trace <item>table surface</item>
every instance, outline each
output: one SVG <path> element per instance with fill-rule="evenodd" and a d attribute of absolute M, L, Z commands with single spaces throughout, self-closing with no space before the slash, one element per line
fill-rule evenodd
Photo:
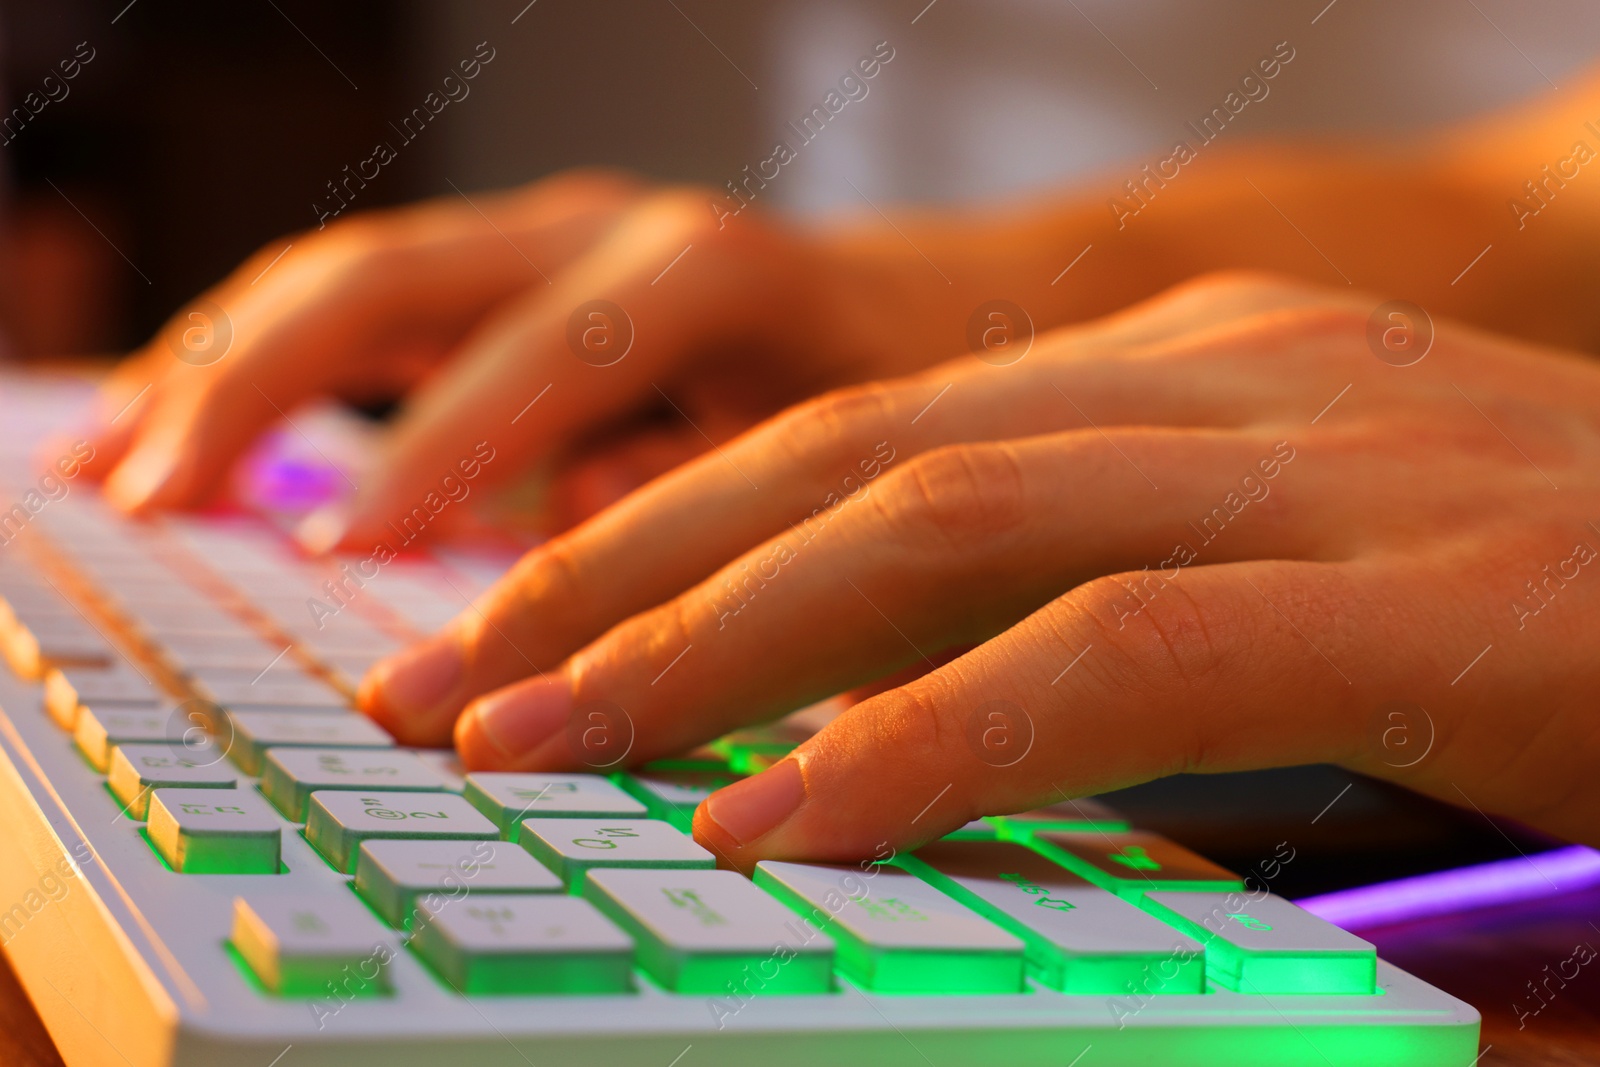
<path fill-rule="evenodd" d="M 1582 970 L 1547 1000 L 1541 1009 L 1526 985 L 1544 979 L 1547 965 L 1554 971 L 1583 942 L 1600 948 L 1600 888 L 1543 900 L 1362 932 L 1386 959 L 1477 1006 L 1484 1018 L 1482 1067 L 1576 1067 L 1600 1064 L 1600 959 Z M 4 959 L 0 956 L 0 1063 L 14 1067 L 62 1067 L 61 1059 Z"/>

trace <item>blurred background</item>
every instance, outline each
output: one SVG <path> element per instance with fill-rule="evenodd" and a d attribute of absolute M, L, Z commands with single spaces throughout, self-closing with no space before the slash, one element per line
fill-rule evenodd
<path fill-rule="evenodd" d="M 253 250 L 311 226 L 335 202 L 328 186 L 389 142 L 397 155 L 350 200 L 349 211 L 527 181 L 571 165 L 604 164 L 720 187 L 757 163 L 882 40 L 894 57 L 761 194 L 769 206 L 801 214 L 900 201 L 971 201 L 1066 181 L 1103 181 L 1111 196 L 1115 163 L 1161 156 L 1278 44 L 1287 41 L 1295 57 L 1225 132 L 1229 139 L 1300 130 L 1404 132 L 1553 88 L 1600 52 L 1600 6 L 1584 0 L 1411 0 L 1219 0 L 1215 2 L 1080 0 L 564 0 L 343 0 L 242 0 L 224 5 L 193 0 L 0 1 L 0 323 L 9 355 L 21 359 L 122 350 L 141 341 L 178 307 Z M 494 56 L 421 131 L 407 139 L 400 126 L 465 58 Z"/>

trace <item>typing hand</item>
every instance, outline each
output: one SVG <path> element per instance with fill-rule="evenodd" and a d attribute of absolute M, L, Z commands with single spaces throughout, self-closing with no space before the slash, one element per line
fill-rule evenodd
<path fill-rule="evenodd" d="M 960 322 L 930 347 L 917 329 L 939 319 L 919 311 L 917 288 L 944 293 L 945 283 L 891 233 L 886 255 L 842 254 L 822 236 L 801 237 L 750 212 L 719 220 L 710 190 L 652 188 L 612 174 L 585 172 L 559 176 L 508 194 L 474 194 L 363 216 L 272 243 L 175 318 L 106 385 L 93 441 L 110 500 L 129 510 L 196 504 L 221 484 L 231 465 L 261 431 L 314 396 L 386 397 L 413 390 L 378 471 L 344 510 L 315 515 L 303 532 L 313 547 L 367 548 L 384 534 L 384 521 L 411 513 L 482 440 L 496 451 L 482 481 L 503 480 L 542 460 L 561 467 L 553 497 L 573 518 L 593 511 L 705 448 L 707 438 L 722 440 L 792 402 L 831 386 L 906 371 L 960 351 Z M 893 280 L 909 271 L 917 285 Z"/>
<path fill-rule="evenodd" d="M 771 770 L 718 792 L 697 812 L 697 835 L 743 866 L 762 858 L 845 859 L 929 840 L 979 815 L 1005 813 L 1171 774 L 1330 761 L 1575 838 L 1600 842 L 1600 731 L 1592 710 L 1600 669 L 1592 638 L 1600 621 L 1600 370 L 1582 360 L 1446 325 L 1369 334 L 1370 301 L 1234 275 L 1192 283 L 1112 318 L 1045 336 L 1021 362 L 999 368 L 968 356 L 909 378 L 847 389 L 806 403 L 659 479 L 536 552 L 443 633 L 379 666 L 366 681 L 364 704 L 388 728 L 413 741 L 454 737 L 468 766 L 481 769 L 582 768 L 584 715 L 601 707 L 632 722 L 632 761 L 668 756 L 729 730 L 923 664 L 924 675 L 860 702 Z M 972 648 L 936 669 L 935 656 Z"/>

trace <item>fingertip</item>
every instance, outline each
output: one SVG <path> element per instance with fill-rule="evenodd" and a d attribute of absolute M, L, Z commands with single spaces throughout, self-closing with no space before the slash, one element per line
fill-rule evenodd
<path fill-rule="evenodd" d="M 554 672 L 510 685 L 478 698 L 467 707 L 455 725 L 455 742 L 464 762 L 475 769 L 525 770 L 551 762 L 546 756 L 549 743 L 564 732 L 572 711 L 571 686 L 565 672 Z"/>
<path fill-rule="evenodd" d="M 341 546 L 350 527 L 348 514 L 342 506 L 334 504 L 317 508 L 298 523 L 293 532 L 294 538 L 305 551 L 313 555 L 323 555 Z"/>
<path fill-rule="evenodd" d="M 798 760 L 787 757 L 762 773 L 740 780 L 712 794 L 696 811 L 693 826 L 696 838 L 739 868 L 747 869 L 770 854 L 764 846 L 771 845 L 807 801 L 805 778 Z M 804 853 L 807 849 L 803 842 L 785 840 L 781 842 L 786 853 L 797 847 Z"/>
<path fill-rule="evenodd" d="M 137 447 L 112 469 L 104 482 L 103 493 L 108 502 L 125 513 L 136 514 L 158 504 L 168 503 L 180 458 L 177 452 L 166 445 L 152 444 Z"/>
<path fill-rule="evenodd" d="M 465 672 L 464 655 L 458 640 L 448 629 L 379 662 L 363 678 L 357 694 L 361 709 L 405 744 L 439 744 L 449 737 L 453 713 Z"/>

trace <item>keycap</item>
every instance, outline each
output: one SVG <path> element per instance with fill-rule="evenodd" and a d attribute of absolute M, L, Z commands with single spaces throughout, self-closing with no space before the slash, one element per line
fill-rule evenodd
<path fill-rule="evenodd" d="M 602 867 L 715 868 L 713 855 L 666 822 L 655 820 L 634 820 L 541 818 L 524 820 L 518 842 L 561 878 L 575 892 L 579 890 L 586 870 Z"/>
<path fill-rule="evenodd" d="M 1239 877 L 1162 836 L 1141 830 L 1118 833 L 1070 833 L 1051 831 L 1033 834 L 1031 841 L 1039 851 L 1094 883 L 1132 899 L 1147 891 L 1229 892 L 1243 887 Z"/>
<path fill-rule="evenodd" d="M 255 635 L 231 633 L 206 633 L 202 634 L 160 634 L 155 637 L 155 642 L 173 662 L 189 672 L 208 668 L 261 669 L 281 650 L 281 646 L 274 648 Z"/>
<path fill-rule="evenodd" d="M 109 767 L 112 749 L 120 745 L 147 743 L 163 743 L 170 752 L 193 757 L 199 762 L 209 764 L 216 761 L 213 738 L 206 732 L 206 719 L 199 712 L 172 705 L 130 705 L 98 704 L 81 709 L 74 731 L 75 744 L 96 770 L 105 773 Z"/>
<path fill-rule="evenodd" d="M 114 794 L 125 806 L 125 813 L 131 818 L 142 821 L 147 818 L 150 791 L 162 788 L 234 789 L 237 785 L 237 772 L 223 758 L 220 752 L 202 751 L 193 755 L 186 754 L 180 746 L 161 743 L 117 745 L 112 751 L 107 780 Z"/>
<path fill-rule="evenodd" d="M 643 818 L 647 813 L 645 805 L 603 777 L 589 774 L 541 774 L 506 772 L 480 772 L 466 776 L 465 797 L 498 825 L 508 840 L 518 840 L 523 820 L 533 817 L 615 818 L 620 819 Z"/>
<path fill-rule="evenodd" d="M 391 925 L 409 929 L 420 901 L 437 907 L 484 893 L 517 893 L 562 892 L 562 881 L 519 846 L 502 841 L 384 840 L 366 840 L 357 851 L 354 883 L 357 890 Z"/>
<path fill-rule="evenodd" d="M 389 992 L 389 965 L 399 950 L 394 936 L 351 894 L 326 891 L 312 894 L 287 894 L 235 898 L 231 944 L 267 990 L 286 997 L 336 997 L 335 1004 L 354 996 Z"/>
<path fill-rule="evenodd" d="M 1104 803 L 1089 797 L 1064 801 L 1042 808 L 1011 815 L 994 817 L 994 821 L 1009 838 L 1024 838 L 1038 832 L 1059 831 L 1087 833 L 1122 833 L 1130 829 L 1127 819 Z"/>
<path fill-rule="evenodd" d="M 276 710 L 260 711 L 233 711 L 228 714 L 232 743 L 229 755 L 246 774 L 259 775 L 268 749 L 290 747 L 346 748 L 390 748 L 395 743 L 390 735 L 370 719 L 355 713 L 300 712 Z"/>
<path fill-rule="evenodd" d="M 692 829 L 693 814 L 699 804 L 717 790 L 741 779 L 741 775 L 715 771 L 684 770 L 644 772 L 622 776 L 623 787 L 646 803 L 655 818 L 665 820 L 686 833 Z"/>
<path fill-rule="evenodd" d="M 945 835 L 941 840 L 996 840 L 999 832 L 996 825 L 984 818 L 980 818 L 968 822 Z"/>
<path fill-rule="evenodd" d="M 305 838 L 340 872 L 354 873 L 359 845 L 364 841 L 389 838 L 443 840 L 496 840 L 499 830 L 457 794 L 412 791 L 396 792 L 336 790 L 312 793 L 307 809 Z"/>
<path fill-rule="evenodd" d="M 489 894 L 419 909 L 412 946 L 456 991 L 470 995 L 591 994 L 625 992 L 632 988 L 633 943 L 587 900 L 563 894 Z"/>
<path fill-rule="evenodd" d="M 243 672 L 233 679 L 224 679 L 213 673 L 203 680 L 195 679 L 191 683 L 198 694 L 230 709 L 245 709 L 274 705 L 316 707 L 348 705 L 344 695 L 329 685 L 308 675 L 285 672 L 275 678 L 271 672 L 257 681 Z"/>
<path fill-rule="evenodd" d="M 119 705 L 139 704 L 154 705 L 166 700 L 166 695 L 150 678 L 122 662 L 104 668 L 56 667 L 46 672 L 44 700 L 46 709 L 57 724 L 69 731 L 75 727 L 80 707 L 85 704 L 104 703 Z"/>
<path fill-rule="evenodd" d="M 775 722 L 732 731 L 712 744 L 711 748 L 728 761 L 729 766 L 733 771 L 743 774 L 754 774 L 786 755 L 812 735 L 812 730 L 800 724 L 782 720 Z"/>
<path fill-rule="evenodd" d="M 158 789 L 151 793 L 147 831 L 152 844 L 173 870 L 188 874 L 276 874 L 280 871 L 281 819 L 258 795 L 248 790 L 184 789 Z"/>
<path fill-rule="evenodd" d="M 1107 890 L 1101 889 L 1021 844 L 997 841 L 952 841 L 946 838 L 897 861 L 938 889 L 1024 940 L 1027 971 L 1045 985 L 1072 994 L 1123 994 L 1129 985 L 1155 993 L 1203 993 L 1205 970 L 1204 946 Z"/>
<path fill-rule="evenodd" d="M 1376 954 L 1374 945 L 1272 894 L 1147 892 L 1140 904 L 1145 910 L 1206 943 L 1208 976 L 1228 989 L 1251 994 L 1372 994 L 1376 988 Z"/>
<path fill-rule="evenodd" d="M 918 993 L 1015 993 L 1023 990 L 1024 942 L 907 872 L 889 867 L 822 866 L 764 860 L 756 866 L 755 885 L 770 892 L 808 922 L 834 936 L 841 972 L 863 988 L 883 992 Z"/>
<path fill-rule="evenodd" d="M 107 666 L 115 661 L 117 653 L 103 636 L 78 615 L 53 617 L 35 617 L 0 633 L 0 647 L 9 663 L 20 676 L 32 680 L 40 679 L 51 667 L 70 666 Z"/>
<path fill-rule="evenodd" d="M 429 767 L 414 754 L 400 751 L 324 748 L 270 748 L 262 764 L 261 791 L 290 821 L 304 821 L 306 802 L 312 792 L 320 790 L 445 791 L 450 784 L 439 772 Z"/>
<path fill-rule="evenodd" d="M 582 894 L 637 941 L 641 966 L 665 989 L 684 994 L 725 995 L 729 988 L 757 994 L 820 993 L 830 991 L 834 949 L 832 938 L 803 923 L 779 902 L 736 872 L 715 870 L 596 869 L 587 875 Z"/>

